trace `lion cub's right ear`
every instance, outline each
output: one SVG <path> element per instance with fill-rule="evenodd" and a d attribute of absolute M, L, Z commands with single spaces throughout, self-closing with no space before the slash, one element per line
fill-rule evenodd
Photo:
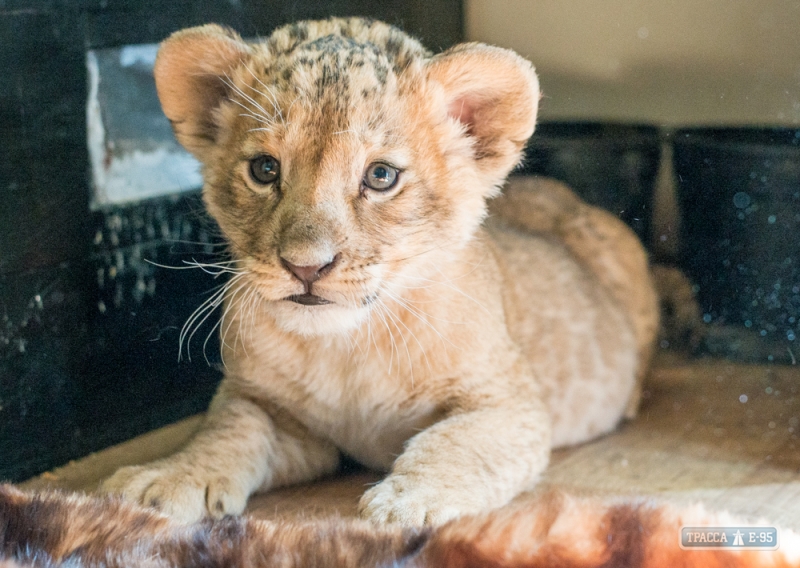
<path fill-rule="evenodd" d="M 235 32 L 217 25 L 206 25 L 176 32 L 161 44 L 155 64 L 154 73 L 157 91 L 164 113 L 170 121 L 178 141 L 189 151 L 202 161 L 206 150 L 215 144 L 217 127 L 214 111 L 221 105 L 229 89 L 226 76 L 237 66 L 249 56 L 250 49 Z"/>

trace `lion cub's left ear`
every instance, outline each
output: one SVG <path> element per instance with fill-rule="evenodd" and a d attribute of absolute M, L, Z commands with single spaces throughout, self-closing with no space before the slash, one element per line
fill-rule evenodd
<path fill-rule="evenodd" d="M 428 78 L 444 86 L 447 114 L 465 127 L 467 135 L 474 139 L 474 156 L 479 170 L 499 183 L 519 161 L 523 147 L 534 131 L 540 94 L 538 81 L 532 64 L 511 50 L 475 43 L 459 44 L 431 59 L 428 65 Z"/>

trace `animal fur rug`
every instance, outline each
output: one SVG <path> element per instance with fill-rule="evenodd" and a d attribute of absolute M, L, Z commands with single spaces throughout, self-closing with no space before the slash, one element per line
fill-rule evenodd
<path fill-rule="evenodd" d="M 800 535 L 784 530 L 780 535 L 780 550 L 768 552 L 753 551 L 683 550 L 677 544 L 680 526 L 731 526 L 737 524 L 727 515 L 706 513 L 699 507 L 681 509 L 646 501 L 600 501 L 553 493 L 525 506 L 508 507 L 485 515 L 461 518 L 436 529 L 407 530 L 375 526 L 363 521 L 339 519 L 298 522 L 273 522 L 244 517 L 228 517 L 217 521 L 207 520 L 191 525 L 181 525 L 160 514 L 116 499 L 57 492 L 27 493 L 8 485 L 0 485 L 0 568 L 50 567 L 150 567 L 295 567 L 514 568 L 557 567 L 561 568 L 620 567 L 691 567 L 800 566 Z"/>

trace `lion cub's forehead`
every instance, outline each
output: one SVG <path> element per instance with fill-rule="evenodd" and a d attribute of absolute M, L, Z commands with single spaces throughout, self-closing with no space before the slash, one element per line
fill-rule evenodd
<path fill-rule="evenodd" d="M 289 129 L 324 136 L 355 128 L 363 137 L 371 138 L 390 129 L 391 118 L 397 114 L 393 105 L 407 85 L 414 83 L 414 78 L 429 54 L 418 42 L 401 31 L 383 23 L 354 18 L 315 22 L 302 22 L 279 29 L 265 42 L 256 46 L 247 70 L 241 77 L 255 86 L 248 93 L 259 92 L 260 104 L 277 121 L 270 130 L 276 135 Z"/>
<path fill-rule="evenodd" d="M 334 35 L 329 35 L 303 44 L 286 57 L 280 78 L 318 98 L 324 97 L 328 87 L 334 87 L 333 92 L 338 96 L 349 96 L 354 88 L 369 92 L 385 88 L 390 72 L 390 66 L 387 56 L 377 46 L 370 44 L 359 44 L 352 39 Z"/>
<path fill-rule="evenodd" d="M 429 52 L 417 41 L 398 29 L 385 23 L 361 18 L 353 18 L 345 19 L 335 18 L 331 20 L 298 22 L 278 29 L 266 41 L 265 46 L 273 56 L 290 55 L 294 53 L 300 58 L 314 54 L 318 57 L 321 53 L 340 54 L 345 65 L 359 65 L 376 56 L 384 62 L 377 71 L 387 72 L 386 63 L 398 74 L 414 62 L 430 56 Z"/>
<path fill-rule="evenodd" d="M 351 106 L 359 103 L 358 99 L 378 98 L 388 90 L 393 90 L 398 75 L 410 76 L 429 54 L 420 44 L 398 29 L 380 22 L 353 18 L 313 22 L 302 22 L 283 27 L 272 34 L 268 40 L 257 48 L 255 56 L 260 65 L 265 83 L 274 85 L 280 91 L 293 94 L 303 100 L 317 104 L 338 101 Z"/>

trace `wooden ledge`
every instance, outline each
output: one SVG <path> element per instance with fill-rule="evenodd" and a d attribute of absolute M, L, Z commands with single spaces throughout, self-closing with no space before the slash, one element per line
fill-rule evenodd
<path fill-rule="evenodd" d="M 623 424 L 616 432 L 588 444 L 556 451 L 537 491 L 555 486 L 584 494 L 632 494 L 659 497 L 682 503 L 702 501 L 711 509 L 723 509 L 753 520 L 762 517 L 787 528 L 800 529 L 800 366 L 739 365 L 722 361 L 688 361 L 669 355 L 661 355 L 648 382 L 640 415 L 633 421 Z M 24 488 L 60 488 L 93 492 L 102 480 L 120 466 L 146 462 L 170 454 L 180 448 L 197 429 L 203 416 L 198 415 L 72 462 L 21 484 Z M 247 511 L 261 518 L 289 517 L 354 516 L 358 499 L 367 486 L 380 480 L 379 473 L 363 471 L 253 496 Z"/>

